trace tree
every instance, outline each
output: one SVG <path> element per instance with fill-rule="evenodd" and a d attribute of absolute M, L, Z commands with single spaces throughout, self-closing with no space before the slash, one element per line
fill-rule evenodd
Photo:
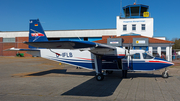
<path fill-rule="evenodd" d="M 173 46 L 171 47 L 174 49 L 180 49 L 180 38 L 174 38 L 171 40 L 175 42 Z"/>

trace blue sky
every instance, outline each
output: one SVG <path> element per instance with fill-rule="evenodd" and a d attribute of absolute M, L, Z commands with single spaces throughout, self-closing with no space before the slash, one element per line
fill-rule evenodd
<path fill-rule="evenodd" d="M 43 26 L 44 30 L 61 30 L 84 29 L 103 29 L 116 28 L 116 16 L 120 16 L 120 9 L 125 6 L 131 4 L 133 4 L 135 0 L 122 0 L 122 6 L 121 8 L 120 2 L 121 0 L 0 0 L 0 31 L 29 31 L 29 19 L 35 19 L 39 18 Z M 173 38 L 180 38 L 180 31 L 179 33 L 180 25 L 179 27 L 180 21 L 180 0 L 136 0 L 138 4 L 142 4 L 149 5 L 149 10 L 150 14 L 154 19 L 154 36 L 165 36 L 170 40 Z"/>

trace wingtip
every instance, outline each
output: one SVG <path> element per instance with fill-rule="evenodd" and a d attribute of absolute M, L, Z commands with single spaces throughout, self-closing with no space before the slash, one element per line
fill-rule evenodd
<path fill-rule="evenodd" d="M 11 47 L 13 48 L 9 48 L 2 51 L 8 51 L 17 50 L 19 48 L 17 48 Z"/>
<path fill-rule="evenodd" d="M 25 41 L 23 41 L 23 43 L 28 43 Z"/>

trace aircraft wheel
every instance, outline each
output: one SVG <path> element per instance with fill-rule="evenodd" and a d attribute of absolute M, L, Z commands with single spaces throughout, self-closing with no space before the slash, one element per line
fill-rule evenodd
<path fill-rule="evenodd" d="M 163 78 L 168 78 L 169 77 L 168 73 L 163 72 L 162 75 Z"/>
<path fill-rule="evenodd" d="M 102 74 L 97 74 L 96 77 L 97 82 L 98 81 L 102 81 L 104 79 L 104 75 Z"/>
<path fill-rule="evenodd" d="M 112 74 L 114 72 L 112 71 L 105 71 L 109 74 Z"/>

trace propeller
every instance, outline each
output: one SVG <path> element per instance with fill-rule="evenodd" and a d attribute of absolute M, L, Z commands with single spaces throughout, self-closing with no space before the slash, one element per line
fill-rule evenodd
<path fill-rule="evenodd" d="M 130 51 L 131 44 L 130 43 L 132 42 L 129 41 L 128 54 L 127 60 L 128 59 L 127 61 L 128 63 L 127 67 L 128 65 L 128 70 L 130 66 L 130 54 L 131 56 Z"/>
<path fill-rule="evenodd" d="M 127 56 L 128 61 L 127 59 L 128 65 L 128 70 L 129 68 L 130 62 L 129 64 L 130 60 L 130 47 L 128 47 L 128 58 Z"/>

